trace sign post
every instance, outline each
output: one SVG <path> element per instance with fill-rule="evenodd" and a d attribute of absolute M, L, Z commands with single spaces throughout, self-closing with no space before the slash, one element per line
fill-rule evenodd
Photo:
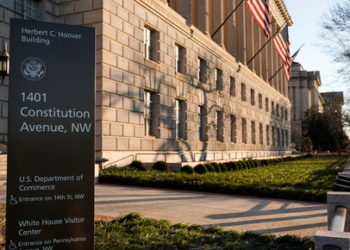
<path fill-rule="evenodd" d="M 95 42 L 94 28 L 16 19 L 11 19 L 10 35 L 11 74 L 9 86 L 9 127 L 7 197 L 6 246 L 9 250 L 19 249 L 94 249 L 94 142 Z"/>

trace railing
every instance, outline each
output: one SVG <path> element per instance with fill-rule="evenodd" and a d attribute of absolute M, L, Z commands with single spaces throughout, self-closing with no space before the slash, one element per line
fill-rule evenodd
<path fill-rule="evenodd" d="M 247 152 L 243 151 L 235 152 L 188 152 L 187 151 L 181 152 L 158 152 L 140 152 L 135 154 L 131 154 L 127 156 L 121 158 L 112 162 L 108 162 L 106 165 L 102 164 L 106 161 L 98 162 L 100 170 L 101 168 L 115 167 L 119 162 L 124 162 L 120 165 L 125 166 L 129 164 L 135 160 L 139 160 L 145 163 L 155 161 L 162 161 L 176 163 L 190 163 L 214 161 L 242 160 L 275 157 L 282 157 L 286 155 L 286 151 L 274 151 L 270 152 L 266 151 L 254 152 Z M 106 160 L 108 159 L 100 158 Z"/>
<path fill-rule="evenodd" d="M 173 152 L 166 152 L 144 153 L 135 153 L 135 160 L 142 160 L 142 156 L 154 156 L 154 158 L 168 162 L 168 157 L 179 156 L 179 162 L 195 162 L 216 161 L 233 160 L 246 159 L 250 159 L 250 158 L 254 159 L 268 157 L 282 157 L 286 155 L 285 151 L 261 152 L 247 152 L 241 151 L 243 152 Z"/>
<path fill-rule="evenodd" d="M 120 162 L 129 158 L 132 158 L 130 162 L 131 162 L 135 159 L 135 155 L 133 154 L 126 156 L 122 158 L 107 164 L 108 165 L 103 166 L 103 168 L 106 168 L 114 166 L 119 162 Z"/>

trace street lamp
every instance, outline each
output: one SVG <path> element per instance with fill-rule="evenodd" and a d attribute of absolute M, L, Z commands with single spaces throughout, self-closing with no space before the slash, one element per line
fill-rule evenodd
<path fill-rule="evenodd" d="M 9 61 L 10 57 L 7 48 L 7 44 L 3 39 L 3 51 L 0 55 L 0 77 L 1 75 L 4 80 L 9 74 Z"/>

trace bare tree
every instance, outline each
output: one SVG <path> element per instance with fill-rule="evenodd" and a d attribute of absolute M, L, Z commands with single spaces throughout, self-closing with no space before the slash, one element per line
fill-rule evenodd
<path fill-rule="evenodd" d="M 340 63 L 339 73 L 342 74 L 348 81 L 350 78 L 350 0 L 345 0 L 335 4 L 330 10 L 329 13 L 324 16 L 322 23 L 323 30 L 321 34 L 321 38 L 320 42 L 326 49 L 329 54 L 333 57 L 335 62 Z"/>

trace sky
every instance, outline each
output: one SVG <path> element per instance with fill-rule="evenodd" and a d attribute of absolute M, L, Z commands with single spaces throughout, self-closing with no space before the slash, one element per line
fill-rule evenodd
<path fill-rule="evenodd" d="M 288 11 L 292 18 L 294 24 L 289 29 L 289 38 L 291 45 L 290 50 L 292 55 L 303 45 L 296 58 L 295 61 L 300 63 L 306 71 L 320 71 L 322 85 L 319 89 L 320 92 L 343 91 L 346 98 L 349 98 L 349 94 L 345 93 L 347 88 L 344 83 L 340 83 L 339 78 L 336 73 L 337 68 L 331 57 L 327 55 L 324 48 L 316 43 L 321 39 L 320 35 L 322 28 L 322 17 L 329 12 L 334 3 L 339 2 L 339 0 L 284 0 Z"/>

